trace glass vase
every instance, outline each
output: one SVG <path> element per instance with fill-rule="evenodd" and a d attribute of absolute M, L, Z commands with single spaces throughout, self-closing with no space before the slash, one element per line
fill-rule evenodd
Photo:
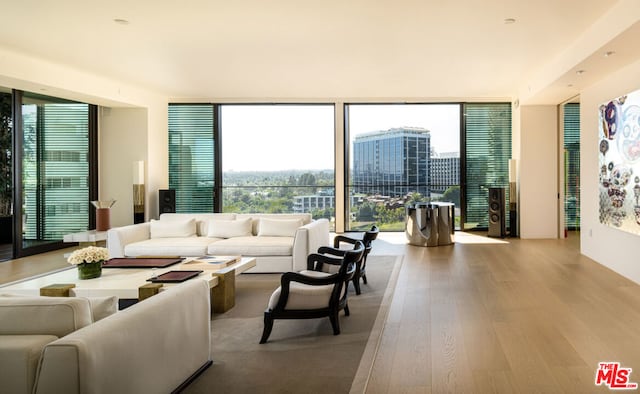
<path fill-rule="evenodd" d="M 78 271 L 78 275 L 79 279 L 90 279 L 100 277 L 102 272 L 102 262 L 100 261 L 98 262 L 92 262 L 82 263 L 77 265 Z"/>

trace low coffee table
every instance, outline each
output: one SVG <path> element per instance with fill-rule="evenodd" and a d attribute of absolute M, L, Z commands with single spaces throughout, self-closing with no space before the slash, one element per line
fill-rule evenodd
<path fill-rule="evenodd" d="M 73 265 L 64 270 L 13 283 L 0 287 L 0 292 L 7 292 L 28 295 L 53 295 L 57 289 L 60 295 L 71 288 L 76 296 L 92 297 L 116 296 L 120 299 L 142 299 L 149 295 L 176 285 L 172 283 L 150 283 L 147 279 L 175 270 L 194 270 L 192 266 L 184 263 L 191 259 L 185 259 L 185 261 L 165 268 L 152 269 L 144 268 L 103 268 L 101 277 L 93 279 L 79 280 L 77 270 Z M 239 261 L 220 269 L 212 270 L 205 270 L 196 277 L 207 281 L 211 290 L 211 303 L 213 312 L 218 313 L 225 312 L 235 306 L 235 277 L 256 265 L 256 259 L 252 257 L 243 257 Z"/>

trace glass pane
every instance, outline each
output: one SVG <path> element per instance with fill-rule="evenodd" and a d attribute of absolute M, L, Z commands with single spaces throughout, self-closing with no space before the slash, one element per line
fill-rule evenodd
<path fill-rule="evenodd" d="M 508 161 L 511 157 L 511 103 L 464 104 L 465 111 L 466 143 L 466 218 L 464 229 L 488 229 L 488 191 L 490 187 L 499 187 L 505 189 L 506 201 L 509 201 Z M 509 218 L 507 214 L 506 218 L 507 228 L 509 225 Z"/>
<path fill-rule="evenodd" d="M 292 213 L 311 212 L 314 218 L 329 218 L 334 227 L 335 209 L 334 130 L 334 105 L 285 105 L 221 105 L 221 136 L 224 146 L 222 154 L 223 182 L 223 212 Z"/>
<path fill-rule="evenodd" d="M 88 230 L 89 219 L 89 105 L 54 98 L 25 93 L 22 106 L 23 120 L 23 151 L 22 168 L 23 188 L 23 248 L 62 240 L 64 234 Z"/>
<path fill-rule="evenodd" d="M 12 132 L 13 128 L 12 105 L 12 95 L 10 90 L 5 88 L 0 87 L 0 261 L 13 258 L 13 222 L 12 218 L 13 212 L 12 149 Z"/>
<path fill-rule="evenodd" d="M 210 104 L 196 104 L 194 105 L 170 105 L 168 126 L 169 132 L 169 188 L 176 190 L 176 212 L 213 212 L 214 208 L 214 107 Z"/>
<path fill-rule="evenodd" d="M 460 141 L 460 106 L 456 104 L 385 104 L 381 105 L 351 104 L 347 107 L 349 145 L 349 176 L 347 189 L 349 214 L 346 226 L 348 230 L 367 230 L 374 222 L 383 231 L 404 231 L 405 204 L 421 201 L 447 201 L 456 203 L 456 227 L 459 227 Z"/>
<path fill-rule="evenodd" d="M 565 187 L 565 225 L 568 230 L 580 230 L 580 103 L 571 103 L 564 106 L 564 143 Z"/>

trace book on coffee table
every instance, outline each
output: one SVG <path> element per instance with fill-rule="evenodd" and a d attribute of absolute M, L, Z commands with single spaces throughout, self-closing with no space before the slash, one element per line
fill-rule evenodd
<path fill-rule="evenodd" d="M 232 264 L 240 261 L 241 256 L 208 256 L 201 256 L 189 261 L 183 263 L 183 266 L 188 266 L 189 268 L 206 269 L 220 269 Z"/>

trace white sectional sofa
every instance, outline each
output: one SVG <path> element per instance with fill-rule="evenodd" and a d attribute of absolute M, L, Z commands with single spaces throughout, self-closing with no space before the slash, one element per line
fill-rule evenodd
<path fill-rule="evenodd" d="M 311 214 L 286 214 L 180 213 L 166 213 L 161 215 L 159 220 L 110 229 L 107 235 L 107 245 L 111 257 L 167 256 L 196 257 L 206 255 L 241 255 L 247 257 L 256 257 L 256 266 L 246 272 L 277 272 L 298 271 L 306 269 L 306 260 L 308 255 L 317 251 L 320 246 L 329 245 L 329 224 L 326 219 L 312 220 Z"/>
<path fill-rule="evenodd" d="M 211 363 L 210 344 L 210 302 L 208 285 L 204 280 L 193 279 L 138 303 L 122 311 L 105 314 L 103 309 L 100 313 L 105 317 L 96 322 L 96 308 L 91 309 L 91 300 L 78 297 L 16 297 L 0 296 L 0 393 L 67 393 L 167 393 L 179 387 Z"/>

